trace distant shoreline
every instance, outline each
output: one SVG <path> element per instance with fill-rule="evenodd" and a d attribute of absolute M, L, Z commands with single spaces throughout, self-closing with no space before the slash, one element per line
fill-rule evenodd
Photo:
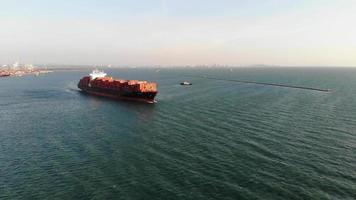
<path fill-rule="evenodd" d="M 53 71 L 45 69 L 11 69 L 0 69 L 0 78 L 7 77 L 19 77 L 27 75 L 35 75 L 37 76 L 41 74 L 44 74 L 53 72 Z"/>
<path fill-rule="evenodd" d="M 96 68 L 101 69 L 156 69 L 254 69 L 252 68 L 259 69 L 356 69 L 356 66 L 352 67 L 353 66 L 271 66 L 264 65 L 244 66 L 118 66 L 112 67 L 96 66 L 98 67 L 92 66 L 80 66 L 72 65 L 74 66 L 62 67 L 50 66 L 46 66 L 46 70 L 47 69 L 58 71 L 75 71 L 88 70 L 92 70 Z M 42 67 L 40 67 L 40 69 L 45 69 Z"/>

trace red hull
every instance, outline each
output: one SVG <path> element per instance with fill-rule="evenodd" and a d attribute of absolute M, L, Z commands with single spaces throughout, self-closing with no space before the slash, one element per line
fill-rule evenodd
<path fill-rule="evenodd" d="M 8 74 L 4 74 L 6 75 L 0 75 L 0 77 L 9 77 L 11 75 Z"/>
<path fill-rule="evenodd" d="M 98 92 L 90 91 L 83 89 L 81 90 L 89 94 L 102 97 L 105 97 L 117 100 L 127 100 L 132 101 L 143 102 L 152 104 L 157 102 L 156 100 L 152 99 L 153 100 L 149 99 L 138 98 L 128 97 L 114 95 Z"/>

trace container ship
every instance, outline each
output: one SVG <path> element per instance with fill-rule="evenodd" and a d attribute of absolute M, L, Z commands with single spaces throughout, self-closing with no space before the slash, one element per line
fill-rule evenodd
<path fill-rule="evenodd" d="M 107 74 L 102 71 L 95 70 L 88 76 L 86 76 L 81 79 L 78 84 L 78 88 L 87 93 L 93 95 L 107 97 L 115 99 L 129 100 L 145 102 L 150 103 L 155 103 L 155 97 L 157 93 L 157 84 L 153 82 L 142 81 L 136 80 L 129 80 L 115 79 L 111 77 L 107 77 Z"/>

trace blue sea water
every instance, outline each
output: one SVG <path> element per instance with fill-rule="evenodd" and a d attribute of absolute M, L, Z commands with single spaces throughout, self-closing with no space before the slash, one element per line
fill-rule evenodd
<path fill-rule="evenodd" d="M 355 199 L 356 192 L 356 69 L 342 68 L 245 68 L 223 69 L 215 68 L 205 69 L 199 68 L 137 69 L 111 69 L 106 71 L 112 76 L 128 79 L 143 79 L 157 82 L 159 91 L 156 105 L 112 100 L 85 95 L 79 92 L 76 86 L 79 79 L 88 74 L 89 70 L 69 71 L 59 71 L 38 77 L 32 76 L 0 78 L 0 199 L 205 199 Z M 196 77 L 205 75 L 218 78 L 266 82 L 332 89 L 334 92 L 323 92 L 212 80 Z M 178 84 L 184 80 L 192 82 L 193 86 L 183 87 Z"/>

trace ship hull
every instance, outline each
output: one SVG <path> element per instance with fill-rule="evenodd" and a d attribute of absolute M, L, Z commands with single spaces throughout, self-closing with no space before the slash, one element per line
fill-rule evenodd
<path fill-rule="evenodd" d="M 78 87 L 84 92 L 89 94 L 92 95 L 98 96 L 105 97 L 117 100 L 125 100 L 142 102 L 149 103 L 153 103 L 157 102 L 154 99 L 157 93 L 158 92 L 127 92 L 110 89 L 98 88 L 82 86 Z"/>
<path fill-rule="evenodd" d="M 4 75 L 0 75 L 0 77 L 9 77 L 11 75 L 9 74 L 2 74 Z"/>

